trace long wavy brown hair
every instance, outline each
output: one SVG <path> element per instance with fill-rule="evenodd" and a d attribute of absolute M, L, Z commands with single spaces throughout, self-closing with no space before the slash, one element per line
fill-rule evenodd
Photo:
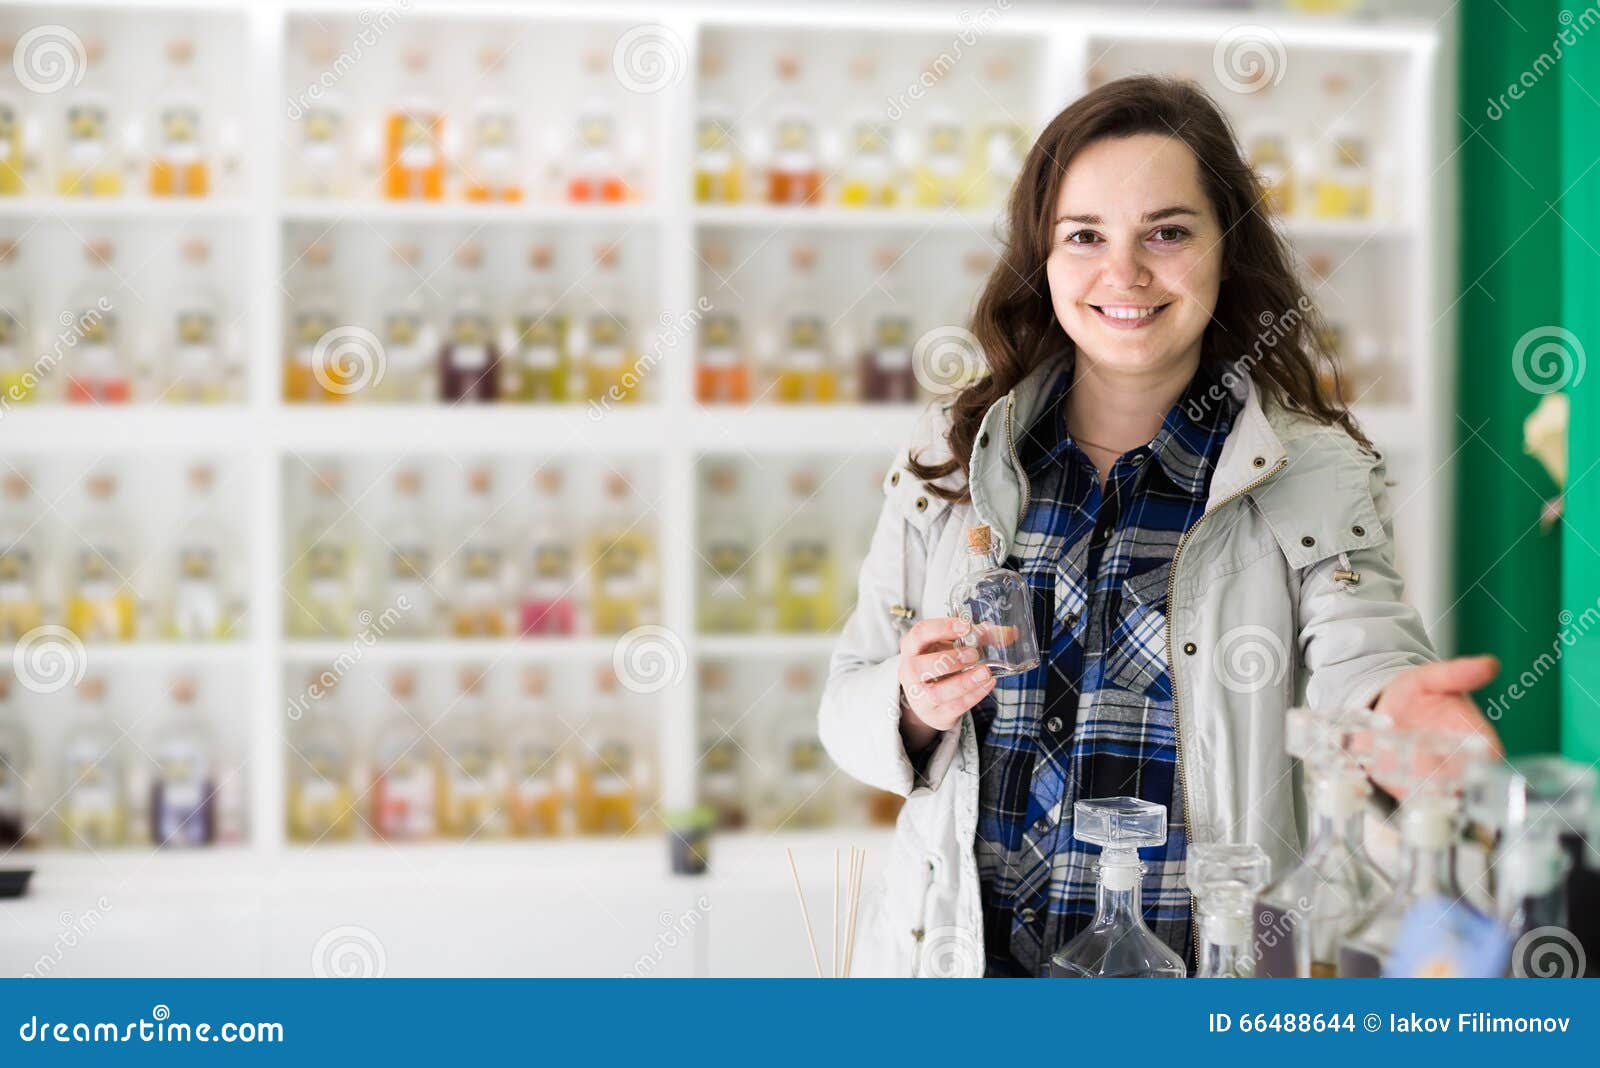
<path fill-rule="evenodd" d="M 935 493 L 949 500 L 969 499 L 969 462 L 978 427 L 988 408 L 1043 362 L 1072 354 L 1074 345 L 1055 317 L 1045 269 L 1053 241 L 1055 208 L 1066 169 L 1084 148 L 1103 139 L 1153 133 L 1181 140 L 1197 158 L 1204 188 L 1223 233 L 1223 278 L 1213 316 L 1202 340 L 1202 359 L 1249 375 L 1267 403 L 1276 403 L 1328 425 L 1340 426 L 1364 447 L 1371 447 L 1340 397 L 1338 371 L 1321 318 L 1297 276 L 1292 252 L 1270 221 L 1263 185 L 1248 163 L 1225 116 L 1210 97 L 1191 81 L 1138 75 L 1112 81 L 1077 99 L 1050 122 L 1031 148 L 1009 198 L 1003 250 L 974 309 L 970 327 L 983 352 L 988 372 L 954 396 L 947 441 L 952 457 L 929 465 L 913 455 L 907 467 Z M 963 475 L 958 488 L 931 484 L 959 470 Z"/>

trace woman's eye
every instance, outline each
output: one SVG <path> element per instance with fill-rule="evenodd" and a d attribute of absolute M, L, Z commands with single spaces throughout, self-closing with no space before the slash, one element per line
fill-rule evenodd
<path fill-rule="evenodd" d="M 1172 242 L 1180 240 L 1187 236 L 1187 231 L 1180 227 L 1159 227 L 1152 236 L 1159 242 Z"/>
<path fill-rule="evenodd" d="M 1093 243 L 1098 240 L 1098 235 L 1092 231 L 1082 230 L 1073 232 L 1067 235 L 1066 243 L 1071 244 L 1087 245 Z"/>

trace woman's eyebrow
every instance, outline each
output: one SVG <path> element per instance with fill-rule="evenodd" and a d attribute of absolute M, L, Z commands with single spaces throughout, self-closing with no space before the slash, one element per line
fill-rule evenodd
<path fill-rule="evenodd" d="M 1199 212 L 1195 209 L 1181 205 L 1174 205 L 1146 213 L 1141 221 L 1147 223 L 1166 219 L 1182 215 L 1199 216 Z M 1072 222 L 1087 225 L 1100 225 L 1103 221 L 1100 216 L 1093 214 L 1083 215 L 1063 215 L 1057 218 L 1056 225 L 1066 222 Z"/>

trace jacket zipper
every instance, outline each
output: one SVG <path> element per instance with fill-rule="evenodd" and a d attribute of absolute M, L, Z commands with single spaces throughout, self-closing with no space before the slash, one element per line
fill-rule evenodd
<path fill-rule="evenodd" d="M 1179 689 L 1176 678 L 1177 658 L 1174 654 L 1172 613 L 1179 559 L 1190 537 L 1205 519 L 1239 498 L 1253 491 L 1278 473 L 1287 463 L 1287 457 L 1281 459 L 1258 479 L 1234 493 L 1203 513 L 1182 535 L 1175 549 L 1169 573 L 1166 637 L 1169 654 L 1169 672 L 1173 696 L 1175 741 L 1180 784 L 1185 807 L 1186 831 L 1192 845 L 1193 808 L 1191 804 L 1186 763 L 1183 756 Z M 1195 895 L 1191 892 L 1191 942 L 1190 955 L 1198 968 L 1198 939 Z"/>
<path fill-rule="evenodd" d="M 1005 424 L 1007 444 L 1014 468 L 1018 475 L 1022 491 L 1021 506 L 1018 512 L 1017 525 L 1025 517 L 1031 502 L 1031 485 L 1022 464 L 1014 441 L 1013 428 L 1013 420 L 1014 396 L 1008 393 Z M 1008 544 L 1003 549 L 1009 555 L 1014 545 Z M 1016 541 L 1014 527 L 1012 532 L 1011 543 Z"/>

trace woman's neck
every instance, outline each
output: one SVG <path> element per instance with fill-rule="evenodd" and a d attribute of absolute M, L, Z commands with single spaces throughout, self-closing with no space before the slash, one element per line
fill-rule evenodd
<path fill-rule="evenodd" d="M 1169 411 L 1182 395 L 1199 364 L 1199 350 L 1177 363 L 1162 368 L 1130 372 L 1097 363 L 1079 350 L 1074 360 L 1074 379 L 1066 399 L 1067 431 L 1096 464 L 1103 485 L 1117 457 L 1150 441 L 1160 429 Z"/>

